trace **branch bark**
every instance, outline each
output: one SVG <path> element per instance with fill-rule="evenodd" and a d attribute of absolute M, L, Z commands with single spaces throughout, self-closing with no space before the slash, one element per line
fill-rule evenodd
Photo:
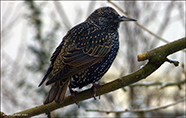
<path fill-rule="evenodd" d="M 140 55 L 138 55 L 138 60 L 141 61 L 148 59 L 149 60 L 147 64 L 145 65 L 140 69 L 135 72 L 131 73 L 130 75 L 124 76 L 113 81 L 97 87 L 96 91 L 96 95 L 99 96 L 118 89 L 129 85 L 146 78 L 148 76 L 156 70 L 166 61 L 168 61 L 167 56 L 171 54 L 186 48 L 186 37 L 183 38 L 160 47 L 152 50 Z M 55 102 L 49 103 L 51 104 L 37 106 L 33 108 L 27 109 L 27 110 L 15 113 L 13 115 L 5 116 L 10 118 L 14 117 L 18 118 L 25 117 L 29 117 L 38 115 L 43 113 L 50 112 L 59 108 L 61 108 L 69 105 L 74 104 L 74 102 L 71 96 L 67 96 L 62 104 L 56 104 Z M 92 98 L 92 89 L 88 89 L 88 90 L 83 91 L 76 94 L 76 100 L 77 102 L 82 101 L 87 99 Z"/>

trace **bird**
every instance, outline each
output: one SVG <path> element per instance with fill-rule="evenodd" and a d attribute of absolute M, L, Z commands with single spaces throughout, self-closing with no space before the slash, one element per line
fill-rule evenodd
<path fill-rule="evenodd" d="M 44 101 L 44 105 L 50 103 L 54 101 L 59 104 L 63 103 L 66 92 L 69 86 L 70 92 L 74 88 L 78 88 L 80 89 L 85 86 L 92 83 L 95 92 L 95 83 L 99 81 L 102 77 L 108 70 L 112 64 L 117 54 L 119 47 L 119 38 L 118 29 L 121 21 L 135 21 L 137 20 L 124 16 L 120 16 L 116 10 L 111 7 L 107 6 L 105 7 L 101 7 L 92 12 L 85 21 L 75 26 L 67 32 L 67 34 L 63 37 L 62 41 L 56 49 L 52 55 L 50 59 L 51 63 L 48 69 L 39 86 L 43 84 L 48 77 L 51 72 L 53 73 L 52 77 L 47 80 L 46 85 L 52 85 L 50 90 Z"/>

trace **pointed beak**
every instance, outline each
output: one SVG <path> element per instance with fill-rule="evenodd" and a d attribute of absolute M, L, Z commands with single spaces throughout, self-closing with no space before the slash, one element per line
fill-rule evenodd
<path fill-rule="evenodd" d="M 138 20 L 130 18 L 123 16 L 119 16 L 119 18 L 120 22 L 125 21 L 136 21 Z"/>

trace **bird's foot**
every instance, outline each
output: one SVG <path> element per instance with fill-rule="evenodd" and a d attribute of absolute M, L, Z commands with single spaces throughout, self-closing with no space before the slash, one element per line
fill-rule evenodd
<path fill-rule="evenodd" d="M 75 96 L 78 92 L 77 91 L 73 91 L 71 87 L 69 87 L 70 92 L 72 97 L 72 99 L 78 107 L 79 109 L 80 107 L 79 102 L 76 101 Z"/>
<path fill-rule="evenodd" d="M 93 97 L 96 101 L 96 88 L 102 84 L 96 83 L 91 83 L 93 84 L 92 88 L 93 92 Z M 100 100 L 100 95 L 99 98 Z"/>

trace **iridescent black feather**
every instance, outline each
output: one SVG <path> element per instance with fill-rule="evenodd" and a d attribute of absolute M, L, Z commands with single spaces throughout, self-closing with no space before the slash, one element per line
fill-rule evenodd
<path fill-rule="evenodd" d="M 91 83 L 98 81 L 107 71 L 110 67 L 116 56 L 119 48 L 119 38 L 117 30 L 121 21 L 136 21 L 133 19 L 127 18 L 118 14 L 113 8 L 109 7 L 103 7 L 96 10 L 88 17 L 86 21 L 74 27 L 70 30 L 68 32 L 59 46 L 57 47 L 50 60 L 51 64 L 47 72 L 39 86 L 45 81 L 49 73 L 53 70 L 53 77 L 47 81 L 46 85 L 53 84 L 49 93 L 44 102 L 44 104 L 50 103 L 50 102 L 54 101 L 58 103 L 62 103 L 68 86 L 71 88 L 77 88 L 77 87 L 81 88 Z"/>

